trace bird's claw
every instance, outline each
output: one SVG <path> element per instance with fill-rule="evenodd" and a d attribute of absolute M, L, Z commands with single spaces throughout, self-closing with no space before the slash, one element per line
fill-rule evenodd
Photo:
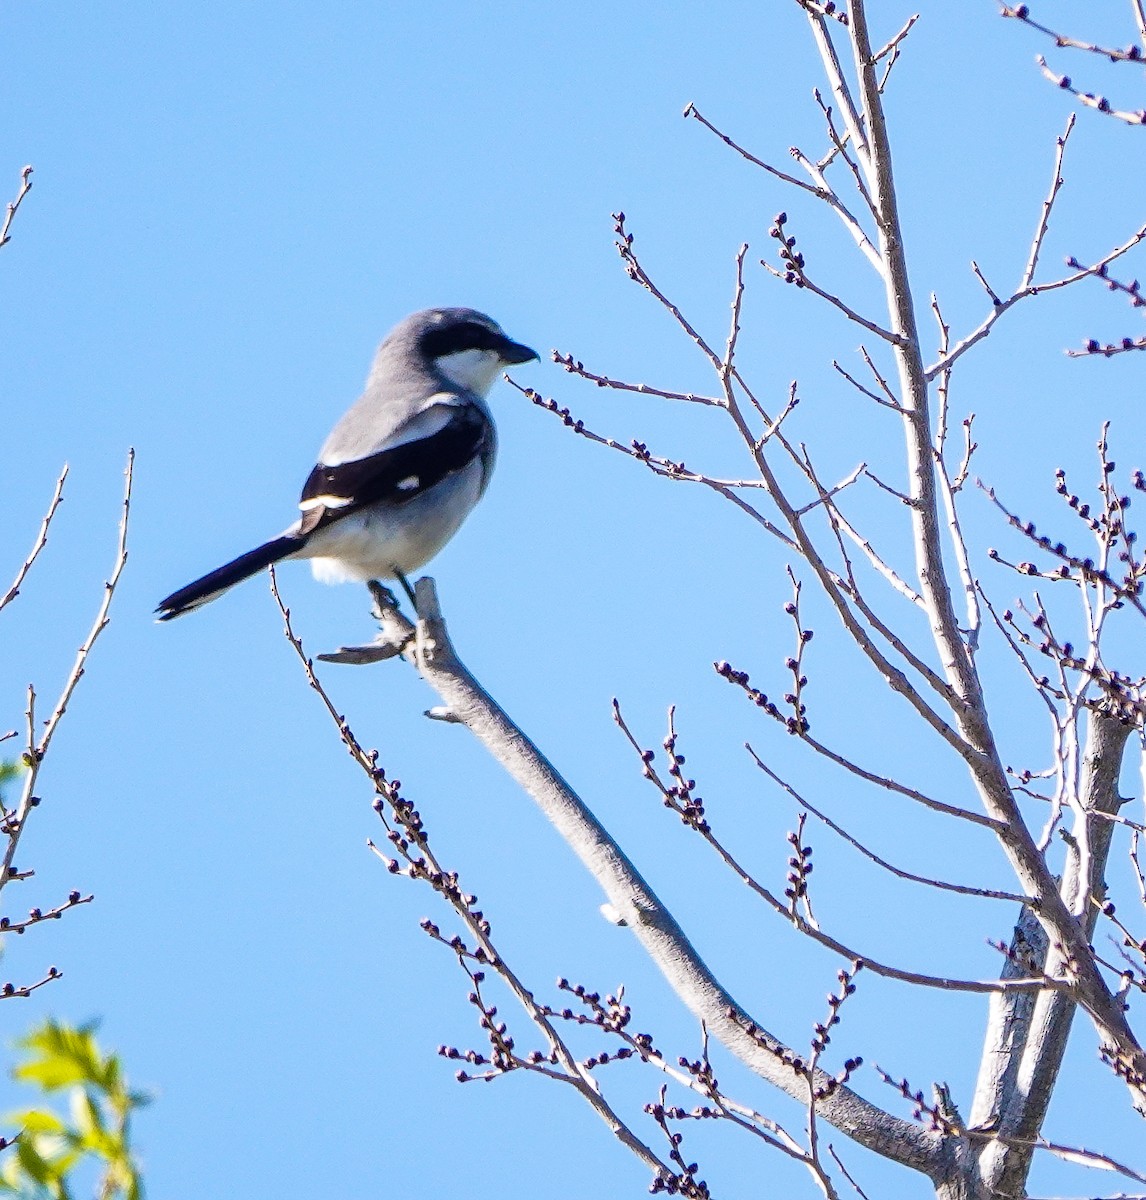
<path fill-rule="evenodd" d="M 319 661 L 352 665 L 365 665 L 389 659 L 401 655 L 402 648 L 389 641 L 360 646 L 344 646 L 333 652 L 317 654 Z"/>

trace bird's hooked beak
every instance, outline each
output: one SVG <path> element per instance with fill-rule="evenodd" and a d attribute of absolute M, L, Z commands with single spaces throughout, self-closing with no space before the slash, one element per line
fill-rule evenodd
<path fill-rule="evenodd" d="M 539 360 L 539 354 L 531 348 L 522 344 L 508 340 L 498 351 L 499 356 L 504 363 L 516 365 L 535 360 Z"/>

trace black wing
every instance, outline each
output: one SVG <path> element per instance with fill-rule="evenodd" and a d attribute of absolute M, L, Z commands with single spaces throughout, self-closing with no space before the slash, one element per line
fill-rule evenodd
<path fill-rule="evenodd" d="M 493 429 L 485 413 L 474 404 L 452 406 L 449 418 L 444 426 L 429 436 L 394 446 L 363 458 L 331 466 L 319 463 L 312 471 L 303 488 L 300 504 L 304 511 L 298 535 L 303 536 L 358 509 L 381 501 L 403 503 L 433 487 L 449 475 L 463 469 L 476 457 L 488 457 L 493 448 Z"/>

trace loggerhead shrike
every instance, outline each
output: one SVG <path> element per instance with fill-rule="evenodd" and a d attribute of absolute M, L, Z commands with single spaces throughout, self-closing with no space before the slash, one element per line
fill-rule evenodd
<path fill-rule="evenodd" d="M 485 491 L 495 460 L 496 432 L 485 398 L 501 369 L 539 358 L 534 350 L 511 340 L 489 316 L 467 308 L 442 308 L 413 313 L 394 328 L 379 346 L 363 394 L 331 431 L 302 490 L 299 519 L 282 534 L 171 594 L 158 605 L 159 620 L 168 620 L 203 605 L 269 565 L 285 559 L 309 558 L 315 578 L 328 583 L 404 578 L 430 560 L 454 534 Z"/>

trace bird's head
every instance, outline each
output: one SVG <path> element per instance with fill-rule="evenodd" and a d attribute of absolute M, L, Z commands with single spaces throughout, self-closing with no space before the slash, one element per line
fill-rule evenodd
<path fill-rule="evenodd" d="M 508 366 L 539 358 L 534 350 L 509 338 L 495 321 L 476 310 L 464 308 L 443 308 L 424 311 L 409 319 L 413 323 L 418 353 L 453 385 L 485 397 L 498 374 Z"/>

